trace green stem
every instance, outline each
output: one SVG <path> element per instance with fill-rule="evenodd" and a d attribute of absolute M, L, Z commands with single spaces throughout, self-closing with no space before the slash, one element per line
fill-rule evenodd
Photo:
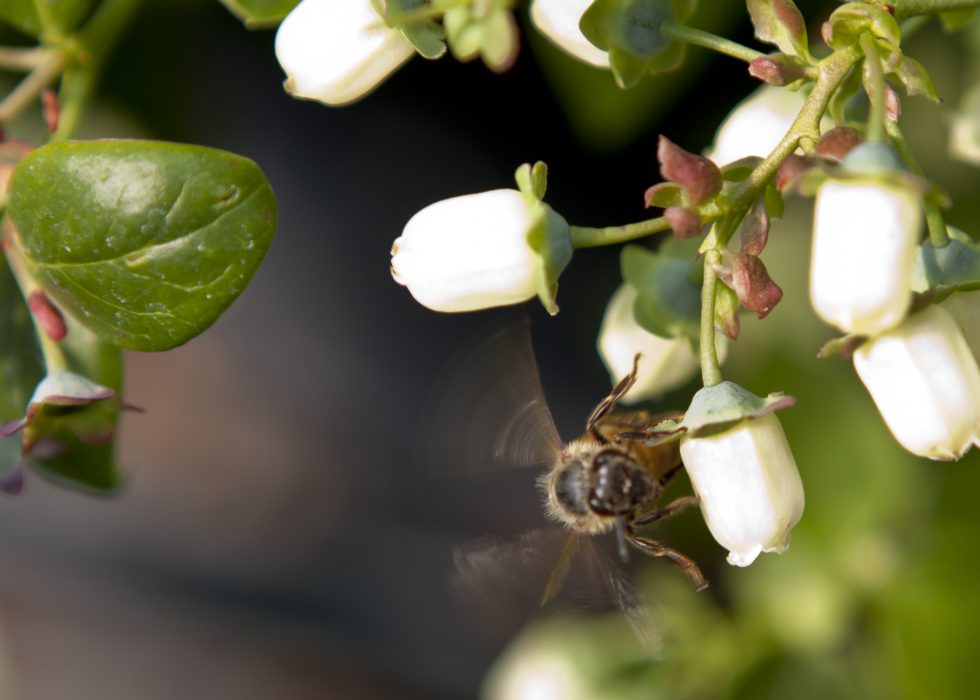
<path fill-rule="evenodd" d="M 917 15 L 934 14 L 951 10 L 967 9 L 980 7 L 980 0 L 890 0 L 889 5 L 894 8 L 896 17 L 900 20 Z"/>
<path fill-rule="evenodd" d="M 926 198 L 924 202 L 924 208 L 930 241 L 934 248 L 941 248 L 948 244 L 949 238 L 943 214 L 938 205 Z M 924 171 L 914 154 L 905 136 L 897 122 L 889 120 L 884 125 L 893 144 L 909 170 L 920 177 L 925 177 Z"/>
<path fill-rule="evenodd" d="M 797 148 L 801 139 L 805 137 L 815 139 L 819 138 L 820 122 L 833 95 L 849 71 L 862 55 L 855 48 L 849 47 L 836 51 L 819 63 L 820 74 L 811 92 L 790 128 L 776 147 L 733 192 L 729 209 L 737 220 L 741 220 L 761 191 L 776 174 L 780 166 Z M 720 237 L 719 243 L 723 246 L 727 243 L 727 237 Z M 730 232 L 735 230 L 735 226 L 730 226 Z"/>
<path fill-rule="evenodd" d="M 709 49 L 717 52 L 746 62 L 750 62 L 765 55 L 765 54 L 728 39 L 703 30 L 690 27 L 668 20 L 661 23 L 661 36 Z"/>
<path fill-rule="evenodd" d="M 868 68 L 870 109 L 867 124 L 867 140 L 873 142 L 880 143 L 884 142 L 886 115 L 885 111 L 886 91 L 885 77 L 880 58 L 875 49 L 875 39 L 868 31 L 860 36 L 860 45 L 864 55 L 865 66 Z"/>
<path fill-rule="evenodd" d="M 143 0 L 105 0 L 78 36 L 79 52 L 79 63 L 66 71 L 59 96 L 61 109 L 57 128 L 51 140 L 62 140 L 72 137 L 85 107 L 93 92 L 105 60 Z"/>
<path fill-rule="evenodd" d="M 706 252 L 704 260 L 704 269 L 701 298 L 701 310 L 699 344 L 699 352 L 703 383 L 705 387 L 717 385 L 723 380 L 715 345 L 715 298 L 717 283 L 717 277 L 714 267 L 721 262 L 721 250 L 714 248 Z"/>
<path fill-rule="evenodd" d="M 42 48 L 0 47 L 0 68 L 11 71 L 30 72 L 42 64 L 52 51 L 51 49 Z"/>
<path fill-rule="evenodd" d="M 36 98 L 43 89 L 51 84 L 64 69 L 65 63 L 63 54 L 59 52 L 48 52 L 43 62 L 31 71 L 0 103 L 0 125 L 15 117 Z"/>
<path fill-rule="evenodd" d="M 570 231 L 572 244 L 575 249 L 606 246 L 627 242 L 665 231 L 670 228 L 663 216 L 654 219 L 618 226 L 613 226 L 598 228 L 575 226 L 570 226 Z"/>
<path fill-rule="evenodd" d="M 9 266 L 26 302 L 32 292 L 39 290 L 44 291 L 27 269 L 23 260 L 19 241 L 13 226 L 8 221 L 5 227 L 5 233 L 3 239 L 3 250 Z M 46 331 L 32 314 L 31 316 L 48 375 L 70 369 L 68 359 L 59 344 L 48 336 Z"/>

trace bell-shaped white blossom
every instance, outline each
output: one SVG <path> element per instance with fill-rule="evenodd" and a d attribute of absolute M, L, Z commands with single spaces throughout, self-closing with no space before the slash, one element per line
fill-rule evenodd
<path fill-rule="evenodd" d="M 816 197 L 810 275 L 810 294 L 813 307 L 822 319 L 847 333 L 873 335 L 899 324 L 907 313 L 912 297 L 910 281 L 922 224 L 922 203 L 920 194 L 908 187 L 869 179 L 829 180 L 820 187 Z"/>
<path fill-rule="evenodd" d="M 577 59 L 601 68 L 610 68 L 608 53 L 595 46 L 584 36 L 579 27 L 582 15 L 595 0 L 534 0 L 530 13 L 532 21 L 539 30 L 557 46 Z"/>
<path fill-rule="evenodd" d="M 706 155 L 720 167 L 749 156 L 765 157 L 775 148 L 789 129 L 802 108 L 805 97 L 802 93 L 772 86 L 762 86 L 737 105 L 720 126 L 716 134 L 713 146 Z M 832 123 L 825 118 L 824 126 L 829 127 Z"/>
<path fill-rule="evenodd" d="M 599 352 L 614 385 L 631 371 L 635 354 L 642 354 L 641 366 L 636 382 L 622 400 L 625 404 L 657 397 L 688 382 L 700 371 L 699 359 L 691 342 L 683 338 L 664 338 L 647 331 L 635 321 L 633 308 L 639 293 L 631 284 L 623 284 L 617 289 L 607 306 L 598 337 Z M 716 346 L 719 362 L 723 362 L 727 353 L 727 338 L 716 333 Z"/>
<path fill-rule="evenodd" d="M 373 90 L 399 67 L 415 54 L 415 48 L 398 29 L 387 27 L 370 0 L 302 0 L 280 25 L 275 42 L 276 55 L 287 76 L 285 88 L 293 96 L 322 102 L 334 106 L 347 104 L 357 100 Z"/>
<path fill-rule="evenodd" d="M 867 341 L 855 353 L 853 359 L 856 371 L 869 392 L 890 431 L 901 445 L 914 454 L 936 460 L 958 459 L 973 445 L 980 444 L 980 369 L 961 331 L 949 313 L 934 305 L 910 316 L 899 326 Z"/>
<path fill-rule="evenodd" d="M 776 415 L 771 413 L 739 423 L 730 429 L 703 437 L 684 438 L 681 442 L 680 452 L 708 528 L 718 543 L 729 550 L 728 563 L 738 566 L 748 566 L 763 552 L 783 552 L 789 546 L 791 529 L 800 519 L 804 506 L 804 494 L 799 472 L 784 432 Z"/>
<path fill-rule="evenodd" d="M 534 297 L 537 293 L 538 256 L 529 244 L 527 235 L 533 216 L 525 196 L 517 190 L 501 189 L 443 200 L 425 208 L 411 218 L 392 248 L 391 272 L 395 280 L 406 287 L 421 304 L 436 311 L 459 312 L 517 303 Z"/>

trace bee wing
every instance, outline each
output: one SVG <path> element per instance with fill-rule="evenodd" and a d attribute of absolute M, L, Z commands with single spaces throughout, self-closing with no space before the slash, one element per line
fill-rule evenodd
<path fill-rule="evenodd" d="M 623 614 L 641 645 L 653 656 L 662 651 L 662 641 L 650 610 L 626 571 L 595 545 L 593 538 L 561 530 L 537 530 L 508 541 L 485 538 L 457 547 L 454 558 L 456 571 L 451 587 L 476 612 L 485 616 L 487 624 L 513 626 L 523 625 L 532 619 L 542 605 L 575 612 L 601 613 L 618 611 Z"/>
<path fill-rule="evenodd" d="M 545 398 L 532 348 L 529 319 L 493 332 L 472 347 L 461 352 L 438 379 L 422 418 L 420 436 L 420 456 L 434 476 L 473 474 L 516 467 L 544 464 L 554 458 L 561 446 L 561 439 Z"/>

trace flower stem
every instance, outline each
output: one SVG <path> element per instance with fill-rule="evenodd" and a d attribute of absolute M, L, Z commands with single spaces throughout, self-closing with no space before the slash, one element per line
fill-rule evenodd
<path fill-rule="evenodd" d="M 618 226 L 613 226 L 598 228 L 575 226 L 570 226 L 570 231 L 573 248 L 577 249 L 610 245 L 631 241 L 668 230 L 670 227 L 663 216 L 644 221 Z"/>
<path fill-rule="evenodd" d="M 15 117 L 36 98 L 42 90 L 53 82 L 63 70 L 65 65 L 64 57 L 61 52 L 47 52 L 45 59 L 31 71 L 0 103 L 0 124 L 9 121 Z"/>
<path fill-rule="evenodd" d="M 59 96 L 61 107 L 57 128 L 51 140 L 69 139 L 76 128 L 85 107 L 93 91 L 105 60 L 131 19 L 142 0 L 105 0 L 82 30 L 78 42 L 82 49 L 79 64 L 66 70 Z"/>
<path fill-rule="evenodd" d="M 895 15 L 899 20 L 916 15 L 933 14 L 952 10 L 975 8 L 980 7 L 980 0 L 891 0 L 889 5 L 894 8 Z"/>
<path fill-rule="evenodd" d="M 668 38 L 703 47 L 746 62 L 750 62 L 764 55 L 763 53 L 728 39 L 706 31 L 686 26 L 666 19 L 661 25 L 661 35 Z"/>
<path fill-rule="evenodd" d="M 880 143 L 884 141 L 886 116 L 885 111 L 886 89 L 884 73 L 880 58 L 875 49 L 875 38 L 868 32 L 861 34 L 860 45 L 864 55 L 864 60 L 867 67 L 870 86 L 869 95 L 870 108 L 867 125 L 867 139 L 872 142 Z"/>
<path fill-rule="evenodd" d="M 27 269 L 24 263 L 18 237 L 12 225 L 8 222 L 5 227 L 2 248 L 7 261 L 25 301 L 29 298 L 31 293 L 42 288 Z M 35 317 L 31 314 L 39 346 L 42 353 L 47 373 L 51 374 L 68 370 L 69 366 L 68 360 L 63 350 L 57 342 L 51 339 Z"/>
<path fill-rule="evenodd" d="M 714 267 L 721 262 L 721 251 L 717 248 L 712 248 L 706 252 L 704 260 L 704 268 L 701 299 L 701 310 L 699 344 L 699 352 L 703 383 L 705 387 L 717 385 L 723 380 L 715 345 L 715 298 L 717 283 L 717 277 Z"/>
<path fill-rule="evenodd" d="M 924 202 L 924 208 L 930 241 L 934 248 L 941 248 L 948 244 L 949 239 L 943 214 L 938 205 L 926 198 Z M 885 122 L 886 130 L 900 156 L 910 171 L 921 177 L 925 177 L 925 173 L 911 149 L 905 136 L 897 122 L 889 120 Z"/>
<path fill-rule="evenodd" d="M 51 52 L 50 49 L 42 48 L 0 47 L 0 68 L 11 71 L 30 72 L 42 64 Z"/>

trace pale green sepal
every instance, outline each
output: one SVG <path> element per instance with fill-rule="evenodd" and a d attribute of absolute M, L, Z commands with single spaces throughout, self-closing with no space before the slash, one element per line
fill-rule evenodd
<path fill-rule="evenodd" d="M 427 8 L 427 0 L 371 0 L 372 5 L 388 26 L 399 29 L 420 55 L 431 60 L 440 58 L 446 53 L 445 32 L 440 24 L 429 18 L 420 19 L 413 16 L 415 10 Z"/>
<path fill-rule="evenodd" d="M 950 228 L 950 241 L 942 248 L 934 248 L 929 240 L 922 243 L 914 265 L 912 275 L 912 288 L 921 292 L 930 290 L 937 294 L 938 300 L 955 290 L 964 291 L 972 291 L 980 289 L 980 244 L 955 229 Z"/>
<path fill-rule="evenodd" d="M 537 294 L 548 313 L 555 316 L 558 312 L 556 298 L 559 276 L 571 260 L 573 251 L 568 222 L 543 201 L 547 188 L 547 165 L 539 160 L 533 165 L 525 163 L 518 168 L 515 175 L 518 188 L 526 199 L 531 215 L 531 223 L 527 232 L 527 242 L 537 255 L 539 263 L 536 275 Z"/>
<path fill-rule="evenodd" d="M 703 388 L 696 393 L 683 419 L 677 426 L 685 429 L 685 437 L 699 437 L 723 431 L 743 421 L 761 417 L 778 410 L 792 406 L 795 402 L 795 398 L 779 393 L 773 393 L 764 398 L 758 397 L 742 387 L 730 381 L 724 381 L 716 385 Z"/>

